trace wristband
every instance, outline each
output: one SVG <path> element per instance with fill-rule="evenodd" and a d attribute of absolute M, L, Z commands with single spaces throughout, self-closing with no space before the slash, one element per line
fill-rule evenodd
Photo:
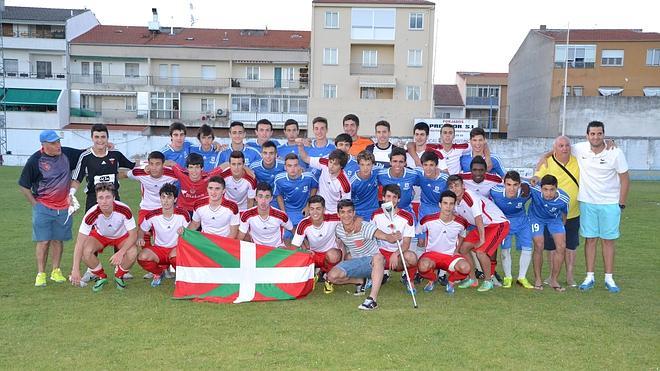
<path fill-rule="evenodd" d="M 624 204 L 619 204 L 619 208 L 622 210 L 626 208 L 626 205 Z"/>

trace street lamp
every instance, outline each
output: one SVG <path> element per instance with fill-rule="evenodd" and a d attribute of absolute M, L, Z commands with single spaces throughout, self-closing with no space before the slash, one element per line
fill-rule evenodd
<path fill-rule="evenodd" d="M 488 138 L 491 139 L 492 137 L 492 112 L 493 104 L 492 99 L 493 101 L 494 94 L 490 94 L 489 97 L 489 114 L 488 133 Z"/>

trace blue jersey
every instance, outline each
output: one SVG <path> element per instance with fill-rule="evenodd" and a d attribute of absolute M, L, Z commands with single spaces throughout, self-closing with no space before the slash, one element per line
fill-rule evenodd
<path fill-rule="evenodd" d="M 275 183 L 273 197 L 282 196 L 285 206 L 285 211 L 291 220 L 294 226 L 303 218 L 302 211 L 306 205 L 311 193 L 312 189 L 318 189 L 318 182 L 312 173 L 306 172 L 302 173 L 300 177 L 296 178 L 290 178 L 286 172 L 276 175 L 274 182 Z"/>
<path fill-rule="evenodd" d="M 378 197 L 378 174 L 380 170 L 373 169 L 369 177 L 365 179 L 360 178 L 357 172 L 353 174 L 354 175 L 348 179 L 351 185 L 351 199 L 354 203 L 356 215 L 360 216 L 366 221 L 370 221 L 374 211 L 379 208 Z"/>
<path fill-rule="evenodd" d="M 543 199 L 541 188 L 536 186 L 530 188 L 532 202 L 529 208 L 529 215 L 531 219 L 561 219 L 563 214 L 568 214 L 568 211 L 570 198 L 562 189 L 557 189 L 557 193 L 556 197 L 550 200 Z"/>
<path fill-rule="evenodd" d="M 204 159 L 204 163 L 203 170 L 208 172 L 214 169 L 218 164 L 218 156 L 219 152 L 214 150 L 212 146 L 209 151 L 204 151 L 201 146 L 190 146 L 190 153 L 196 153 L 201 155 Z"/>
<path fill-rule="evenodd" d="M 440 212 L 439 202 L 441 193 L 446 190 L 447 184 L 448 174 L 444 173 L 440 173 L 437 177 L 432 179 L 425 176 L 421 173 L 419 179 L 419 185 L 421 192 L 419 212 L 419 219 L 421 220 L 424 216 L 439 212 Z"/>
<path fill-rule="evenodd" d="M 253 148 L 246 145 L 244 145 L 242 151 L 245 157 L 245 166 L 248 167 L 254 162 L 260 161 L 261 157 L 260 152 Z M 227 162 L 228 164 L 231 154 L 234 150 L 230 147 L 219 153 L 218 158 L 218 164 L 221 164 Z"/>
<path fill-rule="evenodd" d="M 274 180 L 277 175 L 285 171 L 284 168 L 284 164 L 281 160 L 276 160 L 274 166 L 270 168 L 264 167 L 263 160 L 259 160 L 250 164 L 250 168 L 255 174 L 256 179 L 258 184 L 262 182 L 269 184 L 274 189 Z M 270 205 L 279 209 L 275 196 L 272 201 Z"/>
<path fill-rule="evenodd" d="M 277 157 L 283 161 L 284 161 L 287 154 L 293 153 L 297 155 L 299 159 L 299 166 L 304 170 L 308 169 L 308 164 L 301 160 L 300 157 L 299 152 L 298 145 L 294 144 L 295 145 L 282 144 L 277 147 Z"/>
<path fill-rule="evenodd" d="M 422 175 L 418 170 L 413 170 L 405 167 L 402 177 L 392 177 L 390 174 L 391 168 L 388 169 L 380 169 L 378 176 L 378 181 L 381 186 L 385 186 L 389 184 L 398 184 L 401 190 L 401 196 L 399 199 L 398 207 L 412 213 L 411 203 L 414 195 L 413 186 L 415 185 L 419 186 L 419 182 Z"/>
<path fill-rule="evenodd" d="M 182 148 L 178 151 L 173 149 L 170 144 L 166 145 L 161 151 L 163 154 L 166 160 L 170 160 L 175 162 L 183 168 L 186 168 L 186 160 L 188 156 L 191 151 L 192 143 L 188 142 L 189 141 L 184 141 Z"/>
<path fill-rule="evenodd" d="M 511 198 L 506 197 L 504 185 L 497 185 L 490 189 L 490 197 L 493 201 L 509 220 L 513 222 L 513 220 L 527 217 L 525 205 L 531 196 L 525 197 L 521 196 L 521 189 L 515 197 Z"/>
<path fill-rule="evenodd" d="M 489 173 L 498 175 L 501 177 L 505 177 L 505 172 L 500 159 L 498 156 L 491 154 L 491 159 L 493 166 Z M 466 173 L 471 171 L 470 166 L 473 157 L 471 153 L 461 155 L 460 159 L 460 163 L 462 172 Z"/>
<path fill-rule="evenodd" d="M 262 147 L 261 145 L 256 142 L 249 141 L 251 142 L 246 142 L 245 145 L 255 149 L 257 150 L 257 152 L 261 153 Z M 277 146 L 281 145 L 280 144 L 278 140 L 272 138 L 268 140 L 271 141 Z"/>
<path fill-rule="evenodd" d="M 304 148 L 309 157 L 326 157 L 335 149 L 336 149 L 335 145 L 328 141 L 325 146 L 320 147 L 316 145 L 316 141 L 314 138 L 310 146 L 305 146 Z"/>

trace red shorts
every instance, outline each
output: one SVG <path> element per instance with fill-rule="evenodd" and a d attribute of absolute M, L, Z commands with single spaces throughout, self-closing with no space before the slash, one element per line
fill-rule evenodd
<path fill-rule="evenodd" d="M 171 251 L 175 248 L 168 248 L 156 246 L 147 246 L 149 247 L 144 247 L 145 250 L 149 250 L 153 252 L 158 258 L 158 264 L 161 265 L 169 265 L 169 259 Z"/>
<path fill-rule="evenodd" d="M 379 249 L 380 254 L 384 256 L 385 260 L 385 269 L 389 269 L 390 263 L 390 259 L 393 254 L 398 254 L 398 251 L 388 251 L 383 249 Z M 400 260 L 400 255 L 399 258 Z"/>
<path fill-rule="evenodd" d="M 102 246 L 101 249 L 96 252 L 102 253 L 105 247 L 110 246 L 114 247 L 119 248 L 122 242 L 128 238 L 129 234 L 127 233 L 117 238 L 110 238 L 100 235 L 94 227 L 91 232 L 89 236 L 100 242 Z"/>
<path fill-rule="evenodd" d="M 450 255 L 437 252 L 425 252 L 420 256 L 420 260 L 425 258 L 430 260 L 434 262 L 436 269 L 441 269 L 448 272 L 452 272 L 456 270 L 454 268 L 456 263 L 462 259 L 465 259 L 465 257 L 459 254 Z"/>
<path fill-rule="evenodd" d="M 313 261 L 315 266 L 318 267 L 322 267 L 325 265 L 326 253 L 327 252 L 313 252 Z"/>
<path fill-rule="evenodd" d="M 492 224 L 485 227 L 485 242 L 481 247 L 473 249 L 475 251 L 482 252 L 492 257 L 496 253 L 497 249 L 502 243 L 508 234 L 509 230 L 509 222 L 507 221 L 502 223 Z M 465 239 L 466 242 L 477 244 L 479 241 L 479 236 L 478 229 L 476 228 L 469 233 Z"/>
<path fill-rule="evenodd" d="M 419 214 L 420 202 L 412 202 L 411 204 L 413 212 L 417 221 L 419 221 Z"/>

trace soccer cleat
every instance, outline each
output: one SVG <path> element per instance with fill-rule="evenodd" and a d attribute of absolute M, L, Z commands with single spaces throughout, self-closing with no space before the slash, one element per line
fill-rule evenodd
<path fill-rule="evenodd" d="M 45 287 L 47 284 L 47 276 L 45 272 L 42 272 L 38 273 L 35 279 L 35 287 Z"/>
<path fill-rule="evenodd" d="M 491 277 L 490 281 L 493 285 L 493 287 L 502 287 L 502 283 L 493 276 L 494 277 Z"/>
<path fill-rule="evenodd" d="M 489 291 L 493 289 L 493 282 L 489 280 L 485 280 L 482 284 L 477 290 L 479 292 L 485 292 Z"/>
<path fill-rule="evenodd" d="M 153 278 L 150 284 L 152 288 L 153 286 L 154 288 L 160 286 L 162 281 L 162 277 L 159 275 L 153 275 Z"/>
<path fill-rule="evenodd" d="M 99 278 L 96 275 L 95 276 L 89 268 L 83 275 L 81 278 L 81 282 L 87 283 L 91 281 L 95 281 Z"/>
<path fill-rule="evenodd" d="M 507 289 L 512 287 L 512 281 L 513 283 L 512 277 L 504 277 L 503 282 L 502 288 L 507 288 Z"/>
<path fill-rule="evenodd" d="M 440 285 L 445 286 L 448 284 L 448 278 L 446 274 L 445 275 L 439 276 L 437 281 Z"/>
<path fill-rule="evenodd" d="M 404 287 L 405 287 L 408 294 L 412 295 L 416 294 L 416 287 L 415 289 L 414 285 L 411 287 L 409 286 L 407 280 L 404 283 Z"/>
<path fill-rule="evenodd" d="M 94 292 L 98 292 L 102 290 L 103 288 L 107 283 L 107 278 L 102 278 L 98 279 L 92 288 L 93 293 Z"/>
<path fill-rule="evenodd" d="M 383 276 L 382 282 L 381 284 L 383 285 L 387 283 L 390 277 L 390 275 L 386 273 Z"/>
<path fill-rule="evenodd" d="M 407 275 L 404 273 L 403 273 L 400 278 L 400 282 L 403 284 L 405 284 L 407 281 Z"/>
<path fill-rule="evenodd" d="M 122 290 L 126 288 L 126 284 L 123 278 L 115 277 L 114 278 L 114 282 L 115 280 L 116 287 L 118 290 Z"/>
<path fill-rule="evenodd" d="M 429 280 L 427 284 L 425 285 L 423 289 L 424 291 L 425 292 L 429 293 L 433 291 L 435 287 L 435 283 L 434 282 Z"/>
<path fill-rule="evenodd" d="M 378 308 L 378 305 L 376 301 L 375 301 L 370 297 L 369 297 L 365 299 L 365 300 L 362 304 L 358 306 L 358 309 L 368 311 L 374 310 Z"/>
<path fill-rule="evenodd" d="M 355 289 L 354 296 L 360 296 L 365 294 L 366 279 L 364 279 L 362 284 L 357 284 L 355 285 Z"/>
<path fill-rule="evenodd" d="M 526 289 L 534 289 L 534 286 L 526 279 L 528 278 L 518 278 L 516 282 L 519 285 Z"/>
<path fill-rule="evenodd" d="M 422 278 L 420 274 L 419 273 L 418 271 L 415 275 L 414 282 L 416 284 L 420 284 L 422 282 Z"/>
<path fill-rule="evenodd" d="M 364 286 L 365 290 L 367 289 L 371 289 L 372 287 L 373 282 L 372 281 L 370 278 L 367 278 Z"/>
<path fill-rule="evenodd" d="M 134 277 L 130 272 L 126 272 L 123 276 L 122 278 L 125 279 L 133 279 Z"/>
<path fill-rule="evenodd" d="M 60 268 L 56 268 L 51 272 L 50 279 L 55 282 L 58 283 L 62 283 L 66 282 L 66 278 L 63 275 Z"/>
<path fill-rule="evenodd" d="M 326 294 L 330 294 L 334 292 L 334 287 L 332 283 L 325 281 L 324 284 L 324 293 Z"/>
<path fill-rule="evenodd" d="M 478 280 L 476 280 L 468 278 L 468 279 L 463 280 L 458 286 L 458 288 L 463 289 L 469 288 L 472 287 L 476 287 L 478 284 Z"/>
<path fill-rule="evenodd" d="M 147 272 L 143 277 L 143 279 L 153 279 L 153 273 L 149 272 Z"/>
<path fill-rule="evenodd" d="M 611 293 L 619 293 L 620 291 L 619 287 L 615 284 L 611 285 L 607 282 L 605 282 L 606 289 Z"/>
<path fill-rule="evenodd" d="M 477 279 L 485 279 L 485 274 L 481 271 L 477 269 L 475 269 L 475 275 Z"/>
<path fill-rule="evenodd" d="M 454 284 L 453 282 L 447 282 L 447 285 L 445 286 L 445 290 L 447 294 L 454 294 L 455 291 Z"/>
<path fill-rule="evenodd" d="M 174 272 L 170 271 L 169 267 L 168 269 L 165 269 L 162 275 L 162 278 L 169 279 L 174 279 L 176 276 Z M 126 278 L 126 275 L 123 277 Z M 129 274 L 128 272 L 127 274 Z"/>
<path fill-rule="evenodd" d="M 586 291 L 590 290 L 594 287 L 595 283 L 593 279 L 585 279 L 581 285 L 580 283 L 579 289 L 582 291 Z"/>
<path fill-rule="evenodd" d="M 497 271 L 494 271 L 493 274 L 494 278 L 500 283 L 504 282 L 503 281 L 502 277 L 500 275 Z"/>

